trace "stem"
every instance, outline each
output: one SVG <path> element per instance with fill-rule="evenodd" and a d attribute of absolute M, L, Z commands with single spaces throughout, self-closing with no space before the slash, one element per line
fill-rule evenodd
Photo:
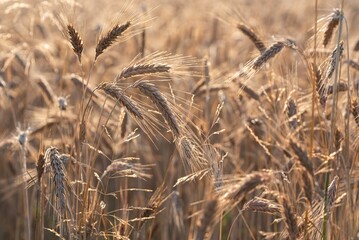
<path fill-rule="evenodd" d="M 339 22 L 338 34 L 337 43 L 337 48 L 335 58 L 336 59 L 335 66 L 335 74 L 333 90 L 333 99 L 331 117 L 331 126 L 329 139 L 328 146 L 328 155 L 330 155 L 332 151 L 335 128 L 335 122 L 337 106 L 338 92 L 337 90 L 338 86 L 339 70 L 340 52 L 339 48 L 343 25 L 343 0 L 341 6 L 341 12 Z M 324 204 L 323 227 L 323 240 L 327 240 L 327 223 L 328 219 L 327 212 L 328 188 L 329 184 L 329 177 L 330 173 L 328 171 L 325 175 L 325 189 Z M 329 164 L 330 164 L 328 161 L 328 167 L 330 167 Z"/>
<path fill-rule="evenodd" d="M 345 136 L 344 143 L 345 141 L 345 146 L 343 150 L 344 159 L 350 159 L 350 148 L 349 150 L 350 142 L 349 123 L 349 118 L 348 116 L 345 122 Z M 352 210 L 352 200 L 350 184 L 350 170 L 351 166 L 344 161 L 343 161 L 345 165 L 344 166 L 346 175 L 347 185 L 347 202 L 350 210 L 351 208 Z M 347 60 L 349 61 L 350 57 L 349 54 L 349 32 L 348 23 L 346 19 L 347 18 L 344 18 L 346 29 L 347 52 Z M 346 111 L 349 116 L 350 113 L 350 106 L 351 100 L 350 91 L 347 91 L 347 102 Z M 347 64 L 347 83 L 350 90 L 350 75 L 349 64 Z M 353 225 L 351 224 L 347 224 L 346 227 L 346 235 L 349 236 Z M 350 220 L 354 219 L 352 215 L 349 219 L 348 223 L 352 222 Z M 352 214 L 354 212 L 350 211 L 348 211 Z"/>
<path fill-rule="evenodd" d="M 21 146 L 21 151 L 23 163 L 23 173 L 24 191 L 24 199 L 23 197 L 24 203 L 24 217 L 25 225 L 26 239 L 31 239 L 31 227 L 29 213 L 29 212 L 28 193 L 26 187 L 26 181 L 27 183 L 26 177 L 25 177 L 27 173 L 26 158 L 26 142 L 25 140 Z"/>
<path fill-rule="evenodd" d="M 314 135 L 315 121 L 314 117 L 315 118 L 314 114 L 315 110 L 316 92 L 316 87 L 315 72 L 314 74 L 312 70 L 311 72 L 312 86 L 312 99 L 311 114 L 312 112 L 311 121 L 311 125 L 310 152 L 310 158 L 314 157 L 313 156 Z M 317 45 L 317 30 L 318 26 L 317 22 L 318 18 L 318 0 L 315 0 L 315 5 L 314 32 L 314 64 L 316 70 L 317 66 L 316 55 Z M 307 207 L 305 214 L 305 220 L 304 239 L 309 239 L 307 230 L 308 228 L 309 220 L 308 213 L 308 209 Z M 307 205 L 309 208 L 310 204 L 307 200 Z"/>
<path fill-rule="evenodd" d="M 208 124 L 207 128 L 208 132 L 210 128 L 210 109 L 211 111 L 210 104 L 210 96 L 209 85 L 210 79 L 209 70 L 208 59 L 205 59 L 204 62 L 204 75 L 206 88 L 205 103 L 205 119 Z"/>
<path fill-rule="evenodd" d="M 310 156 L 312 159 L 313 155 L 313 151 L 314 131 L 315 124 L 314 117 L 315 105 L 316 87 L 315 76 L 316 75 L 312 74 L 312 106 L 311 110 L 312 114 L 311 118 L 312 120 L 311 129 L 310 148 Z M 315 31 L 314 38 L 314 66 L 317 67 L 316 61 L 317 37 L 317 31 L 318 5 L 318 0 L 316 0 L 315 3 L 315 8 L 314 31 Z"/>

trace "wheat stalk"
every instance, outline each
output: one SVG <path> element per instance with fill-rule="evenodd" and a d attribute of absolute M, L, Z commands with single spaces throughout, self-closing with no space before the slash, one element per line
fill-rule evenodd
<path fill-rule="evenodd" d="M 18 136 L 18 141 L 21 147 L 22 164 L 23 176 L 23 182 L 26 183 L 27 165 L 27 158 L 26 156 L 29 130 L 24 130 L 26 131 L 20 131 L 19 135 Z M 24 216 L 26 236 L 27 238 L 31 238 L 31 226 L 29 210 L 29 201 L 27 189 L 25 186 L 24 190 L 24 194 L 23 198 L 24 202 Z"/>
<path fill-rule="evenodd" d="M 121 114 L 120 118 L 121 122 L 121 129 L 120 133 L 122 140 L 125 137 L 127 128 L 128 120 L 128 113 L 127 115 L 126 111 L 122 111 Z"/>

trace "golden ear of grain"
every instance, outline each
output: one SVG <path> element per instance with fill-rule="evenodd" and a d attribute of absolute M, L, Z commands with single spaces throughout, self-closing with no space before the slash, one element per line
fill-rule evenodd
<path fill-rule="evenodd" d="M 289 121 L 289 127 L 294 130 L 295 129 L 297 128 L 297 116 L 296 118 L 297 110 L 297 106 L 294 100 L 290 97 L 287 100 L 286 104 L 286 108 L 287 114 Z"/>
<path fill-rule="evenodd" d="M 297 218 L 290 203 L 288 199 L 285 196 L 281 198 L 282 212 L 282 216 L 285 222 L 286 228 L 288 232 L 290 239 L 297 239 L 297 238 L 299 234 L 299 230 L 297 222 Z"/>
<path fill-rule="evenodd" d="M 337 53 L 337 51 L 339 51 L 339 58 L 341 57 L 344 51 L 344 44 L 342 40 L 339 45 L 339 50 L 338 47 L 338 46 L 334 49 L 331 55 L 330 61 L 326 74 L 326 79 L 330 79 L 332 76 L 334 72 L 336 63 L 337 61 L 336 57 Z M 339 59 L 338 60 L 339 62 Z"/>
<path fill-rule="evenodd" d="M 338 26 L 341 13 L 339 9 L 335 9 L 334 11 L 329 17 L 330 20 L 327 25 L 324 33 L 323 46 L 326 47 L 331 39 L 331 38 L 333 34 L 334 29 Z"/>
<path fill-rule="evenodd" d="M 262 172 L 255 172 L 251 174 L 250 174 L 241 180 L 238 184 L 238 188 L 235 189 L 229 197 L 235 201 L 237 201 L 241 199 L 245 194 L 253 190 L 258 186 L 271 179 L 270 175 L 268 173 Z"/>
<path fill-rule="evenodd" d="M 167 200 L 166 193 L 166 188 L 164 184 L 163 182 L 156 190 L 151 197 L 148 203 L 147 210 L 141 214 L 140 220 L 141 219 L 139 227 L 140 229 L 145 221 L 152 215 L 156 214 L 156 212 L 162 203 Z"/>
<path fill-rule="evenodd" d="M 55 192 L 56 196 L 58 199 L 58 205 L 59 209 L 58 210 L 63 214 L 66 208 L 65 184 L 65 174 L 63 168 L 63 164 L 61 160 L 60 159 L 60 154 L 56 148 L 54 147 L 48 147 L 45 153 L 45 157 L 46 161 L 50 163 L 52 169 L 53 177 L 53 181 L 55 185 Z"/>
<path fill-rule="evenodd" d="M 170 71 L 171 67 L 167 65 L 163 64 L 141 64 L 137 65 L 138 64 L 124 68 L 118 77 L 118 79 L 123 79 L 141 75 L 156 74 L 163 73 L 167 73 Z"/>
<path fill-rule="evenodd" d="M 106 35 L 101 38 L 100 39 L 96 47 L 96 51 L 95 60 L 109 47 L 131 26 L 132 25 L 130 21 L 127 22 L 121 25 L 117 25 L 112 28 Z"/>
<path fill-rule="evenodd" d="M 74 52 L 77 56 L 80 63 L 81 63 L 81 59 L 83 48 L 83 42 L 81 37 L 78 32 L 73 26 L 69 24 L 68 26 L 67 24 L 67 28 L 70 42 L 72 46 L 72 48 Z"/>
<path fill-rule="evenodd" d="M 115 160 L 109 165 L 107 167 L 100 178 L 101 179 L 107 175 L 111 173 L 116 173 L 116 175 L 119 175 L 124 177 L 127 176 L 135 175 L 137 177 L 135 178 L 146 179 L 150 179 L 151 175 L 146 172 L 148 170 L 146 166 L 138 163 L 139 164 L 130 162 L 132 163 L 127 162 L 125 158 L 123 159 Z M 135 160 L 135 158 L 131 158 L 131 160 Z"/>
<path fill-rule="evenodd" d="M 255 197 L 257 198 L 252 199 L 245 204 L 243 208 L 244 210 L 248 210 L 256 212 L 260 212 L 272 214 L 278 214 L 280 213 L 280 209 L 278 205 L 266 199 Z"/>
<path fill-rule="evenodd" d="M 193 138 L 182 135 L 178 137 L 177 138 L 175 142 L 181 158 L 184 161 L 186 169 L 188 166 L 190 170 L 194 173 L 202 170 L 208 166 L 207 160 L 205 156 L 204 157 L 203 149 Z"/>
<path fill-rule="evenodd" d="M 312 163 L 306 152 L 297 144 L 292 140 L 290 140 L 290 146 L 293 150 L 294 152 L 297 156 L 302 166 L 313 176 L 314 174 L 313 164 Z"/>
<path fill-rule="evenodd" d="M 342 143 L 344 139 L 344 136 L 342 132 L 337 128 L 335 130 L 335 148 L 338 152 L 339 150 L 342 146 Z"/>
<path fill-rule="evenodd" d="M 306 169 L 302 169 L 301 174 L 301 178 L 303 186 L 305 196 L 310 204 L 312 203 L 313 197 L 313 190 L 314 188 L 313 179 L 312 175 L 308 174 L 308 172 Z"/>
<path fill-rule="evenodd" d="M 136 89 L 137 88 L 143 93 L 150 98 L 155 105 L 161 113 L 164 118 L 172 131 L 174 136 L 177 137 L 180 135 L 180 128 L 178 124 L 175 116 L 169 106 L 167 101 L 158 88 L 151 84 L 143 82 L 140 82 L 135 85 Z"/>
<path fill-rule="evenodd" d="M 141 75 L 153 74 L 160 73 L 167 73 L 170 71 L 171 67 L 167 65 L 163 64 L 139 64 L 141 65 L 136 65 L 125 68 L 121 73 L 119 77 L 120 79 L 123 78 L 128 78 Z"/>
<path fill-rule="evenodd" d="M 330 211 L 331 207 L 332 207 L 335 200 L 337 188 L 338 183 L 339 179 L 338 175 L 337 177 L 336 175 L 328 187 L 328 191 L 327 204 L 327 210 Z"/>
<path fill-rule="evenodd" d="M 275 56 L 283 49 L 285 45 L 283 42 L 280 41 L 275 43 L 267 49 L 257 58 L 255 60 L 253 63 L 253 69 L 257 70 L 263 66 L 267 61 Z"/>
<path fill-rule="evenodd" d="M 314 78 L 316 86 L 316 91 L 318 95 L 320 104 L 324 107 L 326 103 L 327 97 L 325 92 L 325 88 L 323 82 L 322 75 L 320 69 L 312 63 L 311 68 L 312 66 L 312 75 L 315 79 Z"/>
<path fill-rule="evenodd" d="M 37 172 L 38 182 L 41 182 L 41 179 L 44 172 L 45 165 L 45 161 L 44 154 L 42 153 L 40 153 L 38 157 L 38 159 L 36 163 L 36 168 Z"/>
<path fill-rule="evenodd" d="M 240 31 L 250 39 L 258 50 L 262 53 L 266 50 L 266 48 L 263 42 L 253 30 L 249 27 L 244 24 L 238 24 L 237 27 Z"/>
<path fill-rule="evenodd" d="M 194 146 L 191 143 L 188 138 L 184 137 L 183 137 L 179 139 L 180 143 L 180 144 L 183 155 L 186 159 L 191 160 L 193 157 Z"/>
<path fill-rule="evenodd" d="M 143 115 L 141 111 L 134 102 L 133 100 L 126 96 L 124 92 L 120 88 L 113 84 L 103 83 L 98 88 L 102 90 L 108 95 L 112 97 L 116 100 L 120 102 L 133 116 L 137 118 L 142 120 L 144 119 Z"/>
<path fill-rule="evenodd" d="M 223 186 L 223 173 L 222 175 L 223 169 L 223 158 L 228 155 L 222 156 L 221 155 L 212 145 L 208 144 L 207 143 L 204 147 L 204 151 L 205 155 L 204 156 L 207 160 L 209 164 L 211 169 L 211 173 L 213 181 L 214 189 L 218 192 Z"/>
<path fill-rule="evenodd" d="M 81 144 L 85 142 L 86 136 L 86 121 L 81 121 L 80 125 L 79 126 L 79 141 Z"/>
<path fill-rule="evenodd" d="M 348 86 L 347 83 L 343 82 L 339 82 L 337 88 L 337 92 L 343 92 L 348 90 Z M 329 95 L 334 93 L 334 87 L 333 85 L 329 85 L 327 88 L 327 94 Z"/>

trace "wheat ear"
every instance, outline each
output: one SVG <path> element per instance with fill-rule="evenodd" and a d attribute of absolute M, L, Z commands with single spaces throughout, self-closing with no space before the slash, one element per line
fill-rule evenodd
<path fill-rule="evenodd" d="M 253 190 L 258 186 L 269 180 L 270 180 L 271 176 L 267 173 L 261 172 L 255 172 L 253 173 L 248 175 L 240 181 L 235 189 L 229 196 L 231 198 L 236 201 L 240 200 L 244 195 Z"/>
<path fill-rule="evenodd" d="M 121 25 L 115 25 L 106 35 L 101 38 L 100 39 L 96 47 L 96 51 L 95 60 L 109 47 L 128 29 L 131 25 L 131 22 L 127 22 Z"/>
<path fill-rule="evenodd" d="M 311 68 L 312 66 L 312 73 L 315 81 L 316 87 L 316 91 L 318 95 L 320 104 L 323 106 L 325 106 L 327 98 L 325 92 L 325 88 L 323 82 L 322 75 L 320 69 L 312 63 Z"/>
<path fill-rule="evenodd" d="M 116 100 L 120 102 L 132 115 L 139 119 L 144 120 L 143 115 L 141 111 L 138 107 L 133 100 L 126 96 L 122 89 L 121 89 L 114 84 L 107 83 L 103 83 L 97 87 L 102 90 L 108 95 L 112 97 Z"/>
<path fill-rule="evenodd" d="M 40 184 L 42 176 L 44 172 L 45 166 L 45 161 L 44 154 L 40 153 L 42 154 L 39 154 L 38 159 L 36 163 L 37 175 L 37 176 L 38 181 Z"/>
<path fill-rule="evenodd" d="M 330 211 L 331 207 L 332 207 L 335 200 L 337 188 L 338 183 L 339 179 L 338 175 L 337 177 L 336 175 L 330 184 L 328 188 L 328 193 L 327 204 L 327 208 L 328 212 Z"/>
<path fill-rule="evenodd" d="M 238 24 L 237 27 L 240 31 L 250 39 L 258 50 L 262 53 L 266 50 L 266 48 L 263 42 L 253 30 L 249 27 L 244 24 Z"/>
<path fill-rule="evenodd" d="M 118 79 L 123 79 L 141 75 L 156 74 L 163 73 L 167 73 L 169 72 L 171 68 L 169 65 L 163 64 L 138 64 L 124 68 L 118 77 Z"/>
<path fill-rule="evenodd" d="M 296 143 L 292 140 L 290 140 L 290 146 L 293 150 L 294 152 L 297 156 L 302 166 L 313 176 L 314 174 L 313 164 L 312 163 L 306 152 Z"/>
<path fill-rule="evenodd" d="M 65 187 L 65 176 L 63 166 L 63 164 L 60 158 L 60 154 L 56 148 L 54 147 L 48 147 L 45 153 L 46 162 L 47 160 L 50 164 L 52 169 L 53 177 L 53 181 L 55 185 L 55 192 L 56 196 L 58 199 L 58 206 L 61 213 L 65 213 L 64 212 L 66 206 Z"/>
<path fill-rule="evenodd" d="M 337 58 L 336 59 L 337 51 L 339 51 L 339 58 L 341 57 L 344 51 L 343 41 L 341 41 L 339 45 L 339 50 L 337 46 L 332 52 L 328 68 L 326 74 L 326 79 L 327 79 L 331 78 L 334 72 L 336 64 Z"/>
<path fill-rule="evenodd" d="M 286 197 L 282 197 L 281 199 L 282 209 L 282 216 L 285 222 L 286 228 L 288 232 L 290 239 L 297 239 L 297 238 L 299 234 L 299 230 L 297 222 L 297 218 L 288 199 Z"/>
<path fill-rule="evenodd" d="M 161 113 L 167 122 L 174 135 L 174 136 L 178 137 L 180 134 L 180 128 L 178 124 L 175 116 L 168 105 L 168 103 L 166 99 L 162 94 L 157 87 L 152 84 L 144 82 L 140 82 L 134 85 L 137 88 L 143 93 L 150 98 L 152 102 L 153 102 Z"/>
<path fill-rule="evenodd" d="M 326 47 L 331 39 L 331 38 L 333 34 L 334 29 L 338 26 L 339 22 L 339 19 L 341 14 L 340 9 L 335 9 L 333 13 L 329 16 L 330 21 L 328 23 L 325 30 L 324 35 L 323 43 L 324 47 Z"/>
<path fill-rule="evenodd" d="M 257 70 L 263 66 L 267 61 L 275 56 L 286 46 L 284 42 L 279 41 L 275 43 L 267 49 L 257 58 L 255 60 L 253 63 L 253 69 Z"/>
<path fill-rule="evenodd" d="M 294 100 L 290 97 L 287 100 L 286 104 L 286 108 L 287 114 L 289 121 L 289 127 L 293 130 L 297 128 L 298 121 L 296 115 L 297 117 L 297 106 Z"/>
<path fill-rule="evenodd" d="M 81 63 L 81 59 L 83 48 L 83 42 L 81 37 L 78 32 L 73 26 L 69 24 L 67 27 L 69 38 L 72 48 L 74 52 L 77 56 L 80 63 Z"/>
<path fill-rule="evenodd" d="M 245 204 L 243 208 L 244 210 L 248 210 L 256 212 L 260 212 L 272 214 L 279 214 L 280 212 L 280 208 L 277 204 L 270 201 L 266 199 L 255 197 L 257 198 L 252 199 Z"/>

